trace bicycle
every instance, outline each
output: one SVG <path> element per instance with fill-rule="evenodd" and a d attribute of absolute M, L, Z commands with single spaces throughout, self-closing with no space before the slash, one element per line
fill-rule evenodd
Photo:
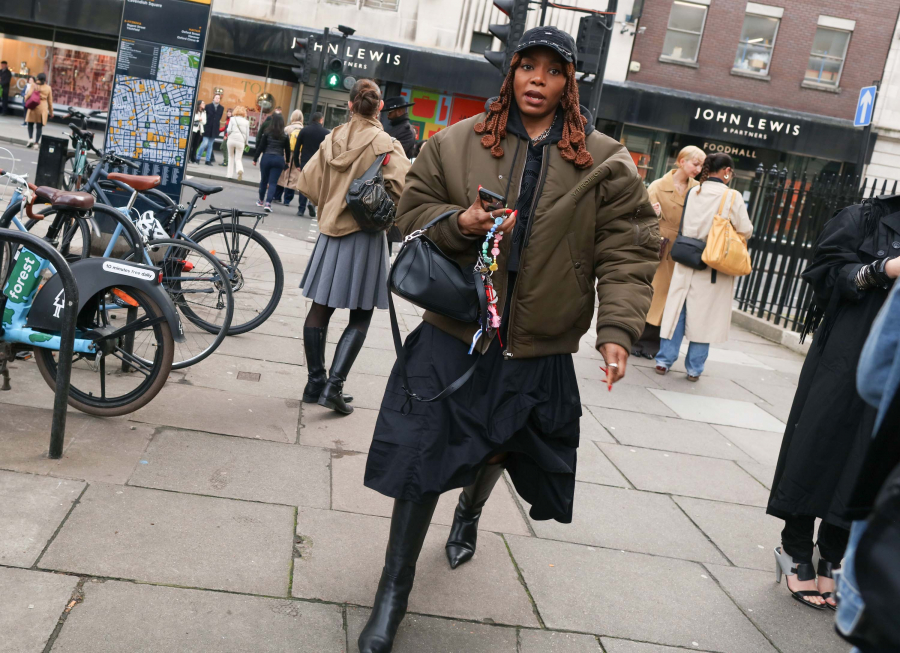
<path fill-rule="evenodd" d="M 161 282 L 179 311 L 193 327 L 185 332 L 185 339 L 176 344 L 172 369 L 182 369 L 202 361 L 214 352 L 228 333 L 234 310 L 234 299 L 228 273 L 215 256 L 194 243 L 153 235 L 153 223 L 136 225 L 129 218 L 139 191 L 118 180 L 115 172 L 111 183 L 132 193 L 128 204 L 121 210 L 102 204 L 94 204 L 91 213 L 76 215 L 56 211 L 54 207 L 43 211 L 24 225 L 12 215 L 8 218 L 18 227 L 32 232 L 42 219 L 49 222 L 44 238 L 64 255 L 69 262 L 89 257 L 93 239 L 101 236 L 95 217 L 105 218 L 117 226 L 102 256 L 110 258 L 121 234 L 128 246 L 118 257 L 128 261 L 137 261 L 161 267 L 164 274 Z M 123 175 L 145 190 L 159 183 L 159 178 L 133 178 Z M 113 165 L 138 166 L 109 153 L 100 161 Z M 117 308 L 126 310 L 130 308 L 120 302 Z"/>
<path fill-rule="evenodd" d="M 130 413 L 149 403 L 161 390 L 171 369 L 175 343 L 184 338 L 176 309 L 161 285 L 162 272 L 159 268 L 102 258 L 76 260 L 70 268 L 78 288 L 76 329 L 68 404 L 83 412 L 100 416 L 116 416 Z M 21 351 L 32 352 L 42 377 L 55 392 L 61 329 L 61 311 L 65 309 L 65 293 L 60 276 L 55 273 L 45 281 L 46 272 L 55 270 L 49 261 L 25 247 L 17 247 L 15 255 L 0 267 L 0 370 Z M 84 215 L 93 208 L 93 197 L 86 193 L 76 193 L 31 185 L 25 178 L 0 170 L 0 175 L 12 180 L 21 199 L 15 205 L 21 216 L 33 216 L 32 207 L 36 202 L 49 204 L 60 212 Z M 130 308 L 122 322 L 108 307 L 124 301 Z M 9 207 L 0 220 L 0 229 L 7 229 Z M 119 361 L 110 368 L 107 364 L 108 357 Z"/>
<path fill-rule="evenodd" d="M 67 153 L 68 162 L 64 174 L 63 188 L 68 191 L 80 188 L 83 182 L 83 178 L 88 162 L 88 152 L 93 142 L 94 133 L 87 130 L 88 122 L 91 118 L 95 118 L 105 112 L 93 111 L 87 116 L 70 106 L 64 120 L 73 120 L 67 124 L 73 130 L 69 136 L 73 150 Z"/>

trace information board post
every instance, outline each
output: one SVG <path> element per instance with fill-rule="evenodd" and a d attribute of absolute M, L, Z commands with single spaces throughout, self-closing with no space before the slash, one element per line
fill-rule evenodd
<path fill-rule="evenodd" d="M 159 175 L 162 179 L 159 189 L 178 202 L 187 164 L 190 159 L 191 132 L 211 13 L 211 0 L 125 0 L 120 30 L 117 61 L 108 115 L 105 150 L 135 161 L 141 166 L 140 175 Z"/>

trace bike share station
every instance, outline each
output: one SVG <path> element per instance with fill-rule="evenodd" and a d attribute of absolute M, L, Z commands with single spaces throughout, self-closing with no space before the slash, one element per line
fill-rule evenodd
<path fill-rule="evenodd" d="M 67 140 L 44 136 L 34 183 L 14 172 L 15 159 L 9 152 L 10 170 L 0 170 L 0 198 L 11 182 L 14 188 L 0 222 L 0 391 L 10 391 L 9 363 L 34 357 L 41 375 L 55 392 L 49 458 L 62 457 L 67 404 L 92 415 L 111 416 L 131 413 L 155 398 L 173 368 L 203 359 L 231 332 L 232 294 L 241 258 L 227 272 L 214 256 L 181 233 L 199 198 L 222 189 L 184 181 L 193 110 L 211 9 L 204 0 L 160 0 L 148 6 L 125 3 L 116 73 L 103 154 L 93 144 L 93 134 L 70 123 L 74 152 L 69 156 Z M 226 299 L 222 324 L 212 324 L 192 313 L 184 286 L 198 278 L 210 288 L 202 292 Z M 216 334 L 212 346 L 198 354 L 176 356 L 176 343 L 186 342 L 179 311 L 204 330 Z M 136 198 L 152 194 L 151 206 L 182 218 L 170 239 L 152 213 L 132 218 Z M 214 215 L 190 234 L 198 239 L 219 233 L 211 224 L 218 219 L 224 236 L 223 210 L 213 210 Z M 101 243 L 99 222 L 106 222 L 112 233 L 100 258 L 91 242 Z M 273 293 L 270 309 L 242 326 L 249 330 L 266 319 L 276 306 L 281 292 Z M 178 205 L 183 183 L 196 192 L 188 210 Z M 195 267 L 186 254 L 191 252 L 205 262 L 206 275 L 187 276 Z M 126 258 L 109 258 L 120 235 L 126 242 Z M 49 223 L 44 238 L 28 233 L 29 229 Z M 235 227 L 225 250 L 239 249 Z M 117 169 L 141 170 L 142 176 L 108 172 Z M 118 209 L 105 192 L 127 201 Z M 88 161 L 88 150 L 101 157 L 93 166 Z M 272 248 L 277 274 L 281 263 Z M 36 214 L 34 205 L 50 205 Z M 240 213 L 232 209 L 230 215 L 235 222 Z"/>

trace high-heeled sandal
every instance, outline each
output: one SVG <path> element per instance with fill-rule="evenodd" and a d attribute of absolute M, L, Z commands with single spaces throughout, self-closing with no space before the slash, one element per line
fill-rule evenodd
<path fill-rule="evenodd" d="M 816 579 L 815 569 L 811 562 L 805 563 L 796 563 L 790 555 L 782 551 L 781 547 L 776 547 L 774 551 L 776 563 L 776 583 L 780 583 L 783 576 L 792 576 L 796 575 L 798 580 L 803 581 L 810 581 Z M 792 591 L 788 585 L 788 589 L 794 599 L 813 609 L 822 610 L 826 606 L 816 604 L 809 601 L 805 597 L 823 596 L 818 591 L 812 590 Z"/>
<path fill-rule="evenodd" d="M 834 579 L 834 571 L 841 569 L 841 564 L 835 565 L 823 559 L 820 551 L 820 558 L 817 567 L 817 573 L 819 577 L 824 577 Z M 820 594 L 826 601 L 825 606 L 833 611 L 837 611 L 837 603 L 835 605 L 828 603 L 827 599 L 834 597 L 834 600 L 837 602 L 837 597 L 836 592 L 825 592 Z"/>

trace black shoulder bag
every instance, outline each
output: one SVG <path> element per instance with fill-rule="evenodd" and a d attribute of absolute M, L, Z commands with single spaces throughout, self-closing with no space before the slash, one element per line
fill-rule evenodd
<path fill-rule="evenodd" d="M 706 241 L 699 239 L 687 237 L 683 235 L 683 226 L 690 190 L 685 194 L 685 201 L 678 234 L 673 244 L 670 254 L 673 260 L 679 263 L 695 270 L 703 270 L 708 266 L 702 260 L 702 255 L 706 245 Z"/>
<path fill-rule="evenodd" d="M 405 351 L 401 339 L 392 294 L 396 294 L 418 307 L 464 322 L 478 322 L 482 329 L 486 327 L 487 297 L 481 273 L 473 271 L 464 271 L 457 262 L 445 255 L 434 242 L 425 235 L 427 231 L 439 222 L 459 212 L 454 210 L 439 215 L 421 229 L 415 231 L 405 238 L 388 276 L 389 303 L 392 332 L 404 388 L 409 402 L 413 400 L 424 402 L 439 401 L 451 395 L 466 383 L 474 372 L 480 358 L 459 378 L 432 398 L 423 398 L 412 392 L 407 375 Z"/>
<path fill-rule="evenodd" d="M 368 233 L 375 233 L 387 230 L 393 225 L 396 209 L 393 201 L 385 188 L 383 175 L 381 169 L 390 153 L 386 153 L 379 156 L 363 175 L 352 181 L 345 198 L 347 205 L 361 230 Z"/>

